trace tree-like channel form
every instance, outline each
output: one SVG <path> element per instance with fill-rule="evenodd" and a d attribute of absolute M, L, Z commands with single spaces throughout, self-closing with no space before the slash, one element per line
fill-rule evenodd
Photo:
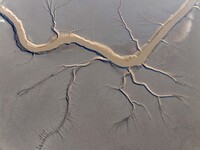
<path fill-rule="evenodd" d="M 122 25 L 128 33 L 132 41 L 136 43 L 137 50 L 134 54 L 121 56 L 121 55 L 115 53 L 113 49 L 101 43 L 87 39 L 78 35 L 74 33 L 62 33 L 57 30 L 56 25 L 55 15 L 56 7 L 52 8 L 52 3 L 46 0 L 47 8 L 50 13 L 52 21 L 52 29 L 55 34 L 49 41 L 43 44 L 35 44 L 28 40 L 22 23 L 13 12 L 4 6 L 0 5 L 0 15 L 8 21 L 12 26 L 14 31 L 17 44 L 20 48 L 34 54 L 42 54 L 42 53 L 54 50 L 60 46 L 64 44 L 68 44 L 75 43 L 80 46 L 91 50 L 100 54 L 102 56 L 96 56 L 91 60 L 83 62 L 78 64 L 64 65 L 61 66 L 60 70 L 51 74 L 42 80 L 41 80 L 30 87 L 22 90 L 18 92 L 18 95 L 23 95 L 27 93 L 39 85 L 44 83 L 49 79 L 61 73 L 67 69 L 72 67 L 72 74 L 70 82 L 66 90 L 66 95 L 65 99 L 67 104 L 63 118 L 60 122 L 57 127 L 49 131 L 44 130 L 40 135 L 41 142 L 37 148 L 39 149 L 43 149 L 44 145 L 48 138 L 57 133 L 62 138 L 61 130 L 67 120 L 72 122 L 69 111 L 70 107 L 70 91 L 74 83 L 75 83 L 76 75 L 80 68 L 88 66 L 97 60 L 105 62 L 109 62 L 114 64 L 118 67 L 125 69 L 125 71 L 122 77 L 122 81 L 119 87 L 108 85 L 111 88 L 118 91 L 123 94 L 128 101 L 132 107 L 130 115 L 117 122 L 114 126 L 119 127 L 124 123 L 129 124 L 129 120 L 132 119 L 137 123 L 137 118 L 134 112 L 135 107 L 141 107 L 148 115 L 151 121 L 151 115 L 145 105 L 130 98 L 124 89 L 128 75 L 134 84 L 144 87 L 151 95 L 155 97 L 158 103 L 158 108 L 162 118 L 163 122 L 167 125 L 166 118 L 164 117 L 169 117 L 167 113 L 163 111 L 163 106 L 161 102 L 161 98 L 169 98 L 173 97 L 176 98 L 182 102 L 187 105 L 183 96 L 176 94 L 168 94 L 164 95 L 158 94 L 149 88 L 149 87 L 146 83 L 138 81 L 136 78 L 132 68 L 140 66 L 166 76 L 173 80 L 174 82 L 184 86 L 190 86 L 177 80 L 173 74 L 157 69 L 146 64 L 147 59 L 153 50 L 160 42 L 164 41 L 164 38 L 174 26 L 190 12 L 193 7 L 199 10 L 199 6 L 197 4 L 197 0 L 186 0 L 175 13 L 168 18 L 164 23 L 158 23 L 159 27 L 151 38 L 142 46 L 140 46 L 139 41 L 134 37 L 132 32 L 125 21 L 122 15 L 121 10 L 121 0 L 118 9 L 119 20 Z"/>

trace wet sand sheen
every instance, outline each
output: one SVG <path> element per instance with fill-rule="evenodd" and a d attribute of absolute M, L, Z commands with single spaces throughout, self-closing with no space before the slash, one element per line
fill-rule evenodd
<path fill-rule="evenodd" d="M 191 10 L 197 1 L 198 0 L 186 0 L 178 10 L 166 20 L 160 28 L 158 28 L 154 35 L 149 39 L 147 43 L 143 45 L 140 51 L 138 51 L 131 55 L 127 55 L 123 56 L 117 54 L 109 47 L 100 43 L 86 39 L 85 38 L 73 33 L 65 33 L 55 32 L 58 34 L 54 36 L 46 43 L 37 45 L 28 40 L 22 23 L 12 11 L 7 8 L 3 6 L 0 6 L 0 15 L 6 19 L 10 24 L 12 24 L 15 31 L 16 32 L 19 44 L 29 52 L 34 53 L 41 53 L 50 51 L 57 48 L 61 45 L 65 44 L 76 43 L 79 45 L 92 50 L 99 53 L 105 57 L 110 61 L 115 64 L 119 66 L 124 67 L 139 66 L 145 63 L 146 60 L 151 53 L 152 51 L 158 44 L 176 24 L 177 23 Z"/>

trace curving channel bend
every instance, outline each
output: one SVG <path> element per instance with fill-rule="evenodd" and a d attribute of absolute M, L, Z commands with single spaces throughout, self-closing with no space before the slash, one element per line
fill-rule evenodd
<path fill-rule="evenodd" d="M 167 34 L 173 27 L 173 26 L 181 20 L 193 7 L 197 2 L 197 0 L 186 0 L 177 11 L 166 20 L 157 30 L 153 36 L 149 39 L 147 43 L 143 45 L 140 51 L 138 51 L 131 55 L 126 55 L 122 56 L 117 54 L 109 47 L 103 44 L 93 41 L 91 41 L 85 38 L 73 33 L 62 33 L 58 32 L 58 34 L 54 36 L 47 42 L 43 44 L 39 44 L 37 45 L 28 40 L 22 23 L 13 12 L 4 6 L 0 5 L 0 15 L 6 19 L 13 27 L 15 32 L 18 39 L 19 44 L 29 52 L 34 53 L 41 53 L 50 51 L 57 48 L 61 45 L 65 44 L 76 43 L 88 49 L 90 49 L 94 51 L 99 53 L 105 57 L 110 61 L 115 64 L 119 66 L 124 67 L 139 66 L 143 64 L 151 53 L 152 51 L 158 44 Z"/>

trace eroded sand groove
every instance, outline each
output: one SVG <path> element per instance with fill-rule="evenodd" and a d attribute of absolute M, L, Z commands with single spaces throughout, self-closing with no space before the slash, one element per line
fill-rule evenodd
<path fill-rule="evenodd" d="M 7 8 L 3 6 L 0 6 L 0 14 L 5 18 L 12 24 L 15 29 L 20 45 L 28 51 L 34 53 L 40 53 L 50 51 L 57 48 L 58 47 L 63 44 L 77 43 L 77 44 L 92 50 L 99 53 L 113 63 L 119 66 L 124 67 L 138 66 L 144 63 L 152 51 L 157 45 L 166 35 L 172 28 L 175 24 L 181 20 L 193 7 L 197 1 L 198 0 L 186 0 L 184 4 L 172 15 L 163 24 L 148 41 L 146 44 L 144 44 L 141 48 L 139 47 L 139 51 L 131 55 L 129 55 L 121 56 L 115 53 L 114 52 L 111 48 L 105 45 L 98 42 L 92 41 L 73 33 L 60 33 L 55 27 L 54 30 L 56 34 L 56 35 L 50 39 L 47 43 L 37 45 L 28 40 L 22 23 L 12 11 Z M 54 24 L 54 28 L 55 26 L 55 22 L 53 22 Z M 123 18 L 120 19 L 123 21 Z"/>
<path fill-rule="evenodd" d="M 110 62 L 118 66 L 122 67 L 123 70 L 125 70 L 122 76 L 122 80 L 120 86 L 106 85 L 109 87 L 120 92 L 126 99 L 130 104 L 132 108 L 129 116 L 126 117 L 118 121 L 113 126 L 117 128 L 122 125 L 126 123 L 127 129 L 131 118 L 135 123 L 136 127 L 138 127 L 137 121 L 138 123 L 137 117 L 134 112 L 136 107 L 140 107 L 145 111 L 151 121 L 152 117 L 149 111 L 144 104 L 138 102 L 130 97 L 126 92 L 124 88 L 126 85 L 127 77 L 130 77 L 133 83 L 140 86 L 144 87 L 150 94 L 156 98 L 158 105 L 158 109 L 160 113 L 162 119 L 165 125 L 168 127 L 166 117 L 170 116 L 164 111 L 164 107 L 161 102 L 161 98 L 175 98 L 181 102 L 188 107 L 184 96 L 176 94 L 166 94 L 162 95 L 157 93 L 150 89 L 146 83 L 138 81 L 135 76 L 133 69 L 134 67 L 139 66 L 144 68 L 166 76 L 171 79 L 176 83 L 191 88 L 189 85 L 183 83 L 178 81 L 173 74 L 160 70 L 150 66 L 145 63 L 146 60 L 153 50 L 159 43 L 159 42 L 163 42 L 164 38 L 173 27 L 193 8 L 195 8 L 199 10 L 199 6 L 196 6 L 197 0 L 186 0 L 178 10 L 172 15 L 163 23 L 158 23 L 159 27 L 153 36 L 149 39 L 147 43 L 140 47 L 138 40 L 134 37 L 132 32 L 129 28 L 124 19 L 121 12 L 121 0 L 118 9 L 119 20 L 128 33 L 132 41 L 136 43 L 136 47 L 138 51 L 131 55 L 121 56 L 117 54 L 109 47 L 98 42 L 92 41 L 73 33 L 61 33 L 56 29 L 55 8 L 52 12 L 52 7 L 50 2 L 46 0 L 47 6 L 51 16 L 52 22 L 52 29 L 55 34 L 47 43 L 37 45 L 28 40 L 22 23 L 13 12 L 12 12 L 7 8 L 3 6 L 0 6 L 0 15 L 4 17 L 13 27 L 14 30 L 17 37 L 17 44 L 26 50 L 31 53 L 35 53 L 39 54 L 53 50 L 64 44 L 76 43 L 76 44 L 96 52 L 100 54 L 105 57 L 97 56 L 90 60 L 81 63 L 68 65 L 64 65 L 60 66 L 60 70 L 51 74 L 33 85 L 18 92 L 18 95 L 22 96 L 38 86 L 45 83 L 49 79 L 63 72 L 67 69 L 72 69 L 71 78 L 67 87 L 64 100 L 66 101 L 66 106 L 64 114 L 62 119 L 55 128 L 51 129 L 43 130 L 41 134 L 39 135 L 40 139 L 40 144 L 36 147 L 39 149 L 43 149 L 44 146 L 47 139 L 56 134 L 60 136 L 63 140 L 62 130 L 65 128 L 65 124 L 68 120 L 73 126 L 73 118 L 70 117 L 70 102 L 71 98 L 70 93 L 74 84 L 76 79 L 76 75 L 81 68 L 86 67 L 90 65 L 95 61 Z"/>

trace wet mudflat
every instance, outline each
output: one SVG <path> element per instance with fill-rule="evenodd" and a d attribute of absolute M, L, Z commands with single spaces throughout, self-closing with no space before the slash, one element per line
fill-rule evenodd
<path fill-rule="evenodd" d="M 115 66 L 107 62 L 97 61 L 85 67 L 78 66 L 64 69 L 61 73 L 57 73 L 64 68 L 63 64 L 68 65 L 81 63 L 92 59 L 98 55 L 75 44 L 61 46 L 54 51 L 40 55 L 33 55 L 22 51 L 16 44 L 11 26 L 2 17 L 0 23 L 0 30 L 1 34 L 0 41 L 0 112 L 0 146 L 2 150 L 53 149 L 67 149 L 78 150 L 103 149 L 107 150 L 134 149 L 171 149 L 196 150 L 200 149 L 200 142 L 199 92 L 200 88 L 199 69 L 199 43 L 200 33 L 198 29 L 200 22 L 199 12 L 194 8 L 167 36 L 154 50 L 146 62 L 147 64 L 164 72 L 172 73 L 178 82 L 161 72 L 145 68 L 145 66 L 132 68 L 135 77 L 138 84 L 132 82 L 130 74 L 125 75 L 126 69 Z M 73 31 L 77 34 L 94 41 L 107 45 L 120 55 L 131 54 L 137 50 L 135 44 L 131 39 L 129 34 L 122 24 L 118 11 L 119 1 L 92 1 L 87 0 L 83 1 L 74 0 L 57 9 L 56 18 L 58 31 L 69 32 Z M 148 2 L 122 0 L 121 13 L 128 26 L 141 45 L 145 44 L 159 26 L 183 4 L 184 0 L 179 0 L 175 2 L 171 0 L 165 3 L 161 1 L 153 0 Z M 54 34 L 51 29 L 51 16 L 46 6 L 46 1 L 28 1 L 20 0 L 13 2 L 4 0 L 2 4 L 12 10 L 22 22 L 26 31 L 29 40 L 37 44 L 46 42 Z M 65 4 L 64 0 L 53 1 L 53 6 Z M 127 82 L 123 87 L 123 81 Z"/>

